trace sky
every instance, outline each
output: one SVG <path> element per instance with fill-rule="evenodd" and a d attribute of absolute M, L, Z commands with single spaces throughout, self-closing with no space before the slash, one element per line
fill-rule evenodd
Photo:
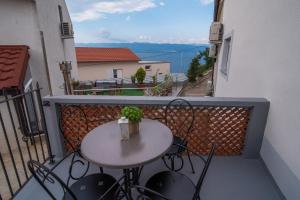
<path fill-rule="evenodd" d="M 213 4 L 214 0 L 66 0 L 69 11 L 72 19 L 76 43 L 103 43 L 136 42 L 159 43 L 188 44 L 204 44 L 208 43 L 209 28 L 213 17 Z"/>

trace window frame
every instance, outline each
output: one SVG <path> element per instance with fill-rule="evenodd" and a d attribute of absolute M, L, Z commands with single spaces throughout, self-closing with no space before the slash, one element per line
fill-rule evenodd
<path fill-rule="evenodd" d="M 145 70 L 148 71 L 152 71 L 151 65 L 145 65 Z M 148 70 L 147 68 L 148 66 Z"/>
<path fill-rule="evenodd" d="M 58 5 L 59 19 L 61 24 L 63 21 L 63 15 L 62 6 L 60 5 Z"/>
<path fill-rule="evenodd" d="M 233 31 L 229 32 L 231 33 L 225 35 L 223 41 L 223 45 L 222 58 L 220 67 L 220 71 L 223 76 L 227 79 L 228 79 L 230 66 L 231 55 L 233 42 Z"/>

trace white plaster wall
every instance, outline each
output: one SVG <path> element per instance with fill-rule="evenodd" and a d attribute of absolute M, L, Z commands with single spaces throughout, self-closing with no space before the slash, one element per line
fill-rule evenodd
<path fill-rule="evenodd" d="M 75 54 L 74 41 L 73 39 L 62 40 L 60 37 L 60 25 L 58 9 L 58 5 L 62 6 L 64 21 L 71 21 L 69 15 L 66 5 L 64 0 L 53 0 L 49 1 L 41 0 L 0 0 L 0 45 L 26 45 L 30 47 L 30 55 L 29 64 L 34 83 L 38 81 L 43 89 L 42 94 L 44 95 L 49 94 L 47 78 L 46 77 L 46 70 L 41 41 L 40 31 L 44 31 L 45 42 L 51 82 L 53 93 L 55 95 L 63 94 L 64 91 L 62 87 L 63 83 L 63 78 L 59 66 L 59 62 L 66 60 L 71 61 L 73 66 L 72 75 L 75 79 L 78 79 L 77 63 Z"/>
<path fill-rule="evenodd" d="M 48 1 L 40 0 L 36 0 L 36 4 L 37 12 L 40 28 L 44 32 L 45 44 L 47 53 L 47 57 L 52 88 L 54 95 L 59 95 L 64 93 L 63 86 L 63 79 L 62 74 L 59 68 L 59 63 L 65 60 L 72 61 L 75 73 L 73 73 L 75 79 L 78 78 L 77 72 L 77 68 L 75 55 L 74 40 L 70 39 L 65 40 L 61 39 L 60 26 L 60 21 L 59 16 L 58 5 L 62 5 L 63 17 L 65 22 L 69 21 L 70 23 L 70 18 L 64 0 L 54 0 Z"/>
<path fill-rule="evenodd" d="M 145 65 L 151 65 L 152 70 L 153 74 L 153 76 L 158 68 L 160 72 L 164 74 L 169 74 L 170 72 L 170 64 L 168 63 L 146 64 L 140 64 L 136 62 L 104 62 L 94 63 L 90 62 L 92 63 L 78 63 L 78 66 L 79 80 L 83 81 L 90 80 L 92 81 L 97 80 L 109 79 L 112 78 L 112 70 L 115 69 L 122 69 L 123 71 L 123 78 L 129 78 L 130 80 L 131 75 L 134 75 L 139 67 L 145 67 Z"/>
<path fill-rule="evenodd" d="M 152 76 L 156 74 L 156 72 L 161 73 L 165 75 L 166 74 L 170 74 L 170 63 L 165 63 L 161 62 L 163 63 L 153 63 L 143 64 L 139 64 L 139 66 L 144 68 L 145 70 L 145 66 L 146 66 L 150 65 L 151 67 L 151 71 L 147 71 L 147 75 Z"/>
<path fill-rule="evenodd" d="M 35 82 L 38 81 L 43 88 L 43 94 L 48 94 L 48 87 L 43 56 L 39 30 L 38 23 L 35 11 L 35 6 L 33 2 L 29 0 L 0 0 L 0 45 L 26 45 L 30 47 L 29 53 L 30 53 L 29 65 L 30 67 L 31 73 Z"/>
<path fill-rule="evenodd" d="M 234 97 L 264 97 L 270 100 L 271 104 L 269 116 L 262 148 L 261 154 L 266 164 L 286 198 L 289 199 L 300 199 L 300 161 L 299 157 L 300 153 L 300 108 L 299 104 L 300 100 L 300 55 L 300 0 L 225 0 L 223 16 L 224 29 L 225 35 L 233 31 L 233 39 L 228 80 L 218 71 L 216 91 L 215 96 Z M 222 49 L 219 58 L 222 59 Z M 270 149 L 275 149 L 271 154 Z M 218 69 L 220 71 L 220 59 Z"/>

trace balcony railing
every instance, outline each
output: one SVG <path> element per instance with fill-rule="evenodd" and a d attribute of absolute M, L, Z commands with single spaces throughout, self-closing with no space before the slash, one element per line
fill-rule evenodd
<path fill-rule="evenodd" d="M 27 161 L 34 159 L 40 162 L 44 162 L 50 158 L 52 158 L 51 150 L 48 141 L 46 125 L 43 111 L 40 90 L 37 84 L 37 88 L 24 93 L 20 93 L 14 90 L 0 90 L 0 111 L 0 189 L 0 199 L 8 199 L 17 193 L 28 180 L 30 179 L 31 175 L 27 167 Z"/>
<path fill-rule="evenodd" d="M 15 150 L 12 154 L 8 153 L 12 167 L 8 166 L 3 157 L 3 151 L 1 150 L 1 161 L 0 166 L 4 169 L 0 176 L 1 180 L 5 182 L 4 191 L 2 185 L 1 194 L 2 198 L 6 199 L 13 195 L 29 180 L 31 176 L 24 164 L 30 159 L 40 160 L 42 162 L 55 155 L 56 160 L 63 156 L 67 147 L 63 142 L 61 132 L 74 144 L 79 143 L 86 134 L 94 128 L 102 124 L 119 118 L 121 108 L 127 105 L 135 105 L 141 107 L 144 111 L 145 118 L 156 119 L 164 123 L 164 110 L 166 106 L 174 97 L 152 97 L 96 96 L 55 96 L 43 98 L 43 102 L 39 101 L 39 89 L 12 98 L 6 97 L 1 102 L 5 107 L 13 109 L 14 116 L 11 118 L 9 112 L 6 118 L 2 117 L 0 121 L 3 121 L 1 128 L 15 125 L 16 133 L 12 127 L 7 145 L 14 141 L 16 145 Z M 200 154 L 207 154 L 210 144 L 214 143 L 218 144 L 217 155 L 228 156 L 240 155 L 246 158 L 258 158 L 269 108 L 269 103 L 266 99 L 256 98 L 208 98 L 190 97 L 185 99 L 192 104 L 195 115 L 195 120 L 188 140 L 189 147 Z M 180 108 L 174 107 L 170 114 L 175 119 L 173 124 L 167 124 L 172 131 L 177 128 L 176 119 L 180 120 L 181 116 L 188 114 L 184 108 Z M 34 129 L 39 130 L 36 135 L 32 134 Z M 44 124 L 43 111 L 44 111 L 46 124 Z M 28 100 L 32 100 L 33 104 L 28 104 Z M 47 148 L 48 143 L 51 148 Z M 23 110 L 19 108 L 22 105 Z M 18 141 L 21 145 L 19 148 Z M 20 159 L 19 163 L 16 159 Z M 39 109 L 43 106 L 44 109 Z"/>
<path fill-rule="evenodd" d="M 242 155 L 246 157 L 257 157 L 261 146 L 265 125 L 269 107 L 269 103 L 266 99 L 256 98 L 208 98 L 191 97 L 186 98 L 193 106 L 195 118 L 191 133 L 188 139 L 190 148 L 199 153 L 206 154 L 211 143 L 215 143 L 218 145 L 217 154 L 229 156 L 236 155 Z M 107 96 L 56 96 L 52 97 L 47 97 L 43 99 L 51 145 L 55 155 L 63 155 L 65 148 L 61 139 L 61 129 L 66 137 L 74 144 L 80 142 L 87 133 L 94 128 L 102 124 L 119 118 L 121 108 L 127 105 L 136 105 L 142 108 L 144 111 L 145 118 L 157 119 L 164 123 L 164 109 L 168 102 L 174 98 L 170 97 L 129 97 Z M 185 114 L 185 108 L 177 109 L 176 107 L 171 114 L 175 118 L 180 119 L 180 116 Z M 168 126 L 173 131 L 176 127 L 176 123 Z M 82 119 L 84 114 L 86 121 Z"/>

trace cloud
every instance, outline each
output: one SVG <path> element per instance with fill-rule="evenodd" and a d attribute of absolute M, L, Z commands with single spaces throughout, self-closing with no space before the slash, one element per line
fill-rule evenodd
<path fill-rule="evenodd" d="M 159 4 L 160 6 L 164 6 L 166 4 L 164 2 L 160 2 Z"/>
<path fill-rule="evenodd" d="M 89 20 L 94 20 L 102 18 L 107 14 L 121 14 L 135 12 L 140 12 L 147 9 L 153 8 L 157 6 L 154 2 L 154 0 L 123 0 L 107 1 L 109 0 L 100 1 L 98 0 L 98 2 L 93 4 L 88 8 L 87 9 L 80 12 L 78 12 L 72 15 L 72 19 L 77 22 L 81 22 Z"/>
<path fill-rule="evenodd" d="M 215 1 L 213 0 L 200 0 L 200 1 L 203 5 L 207 5 L 213 3 Z"/>

